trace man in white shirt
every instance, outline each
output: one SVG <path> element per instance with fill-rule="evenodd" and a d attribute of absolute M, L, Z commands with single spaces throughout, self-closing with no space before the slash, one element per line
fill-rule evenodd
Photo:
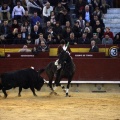
<path fill-rule="evenodd" d="M 18 1 L 17 4 L 18 5 L 14 7 L 12 13 L 12 18 L 17 19 L 19 21 L 21 21 L 21 17 L 25 14 L 25 10 L 21 5 L 20 1 Z"/>
<path fill-rule="evenodd" d="M 43 6 L 43 11 L 44 23 L 47 23 L 45 22 L 50 21 L 50 14 L 52 10 L 53 12 L 53 7 L 49 5 L 51 4 L 49 3 L 48 1 L 44 7 Z"/>

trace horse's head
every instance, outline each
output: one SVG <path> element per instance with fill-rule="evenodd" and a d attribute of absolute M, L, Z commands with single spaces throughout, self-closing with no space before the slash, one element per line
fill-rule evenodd
<path fill-rule="evenodd" d="M 70 53 L 67 51 L 62 51 L 59 55 L 59 57 L 58 64 L 62 64 L 66 62 L 67 63 L 69 63 L 71 60 Z"/>

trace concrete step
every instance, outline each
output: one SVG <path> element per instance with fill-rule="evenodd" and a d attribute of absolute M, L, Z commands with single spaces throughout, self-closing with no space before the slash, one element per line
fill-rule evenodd
<path fill-rule="evenodd" d="M 113 29 L 114 28 L 118 28 L 116 29 L 120 28 L 120 23 L 118 24 L 112 23 L 114 24 L 107 23 L 106 22 L 105 27 L 109 27 Z"/>
<path fill-rule="evenodd" d="M 110 24 L 116 23 L 120 23 L 120 19 L 103 19 L 103 21 L 106 25 L 106 23 L 112 23 Z"/>
<path fill-rule="evenodd" d="M 107 10 L 108 15 L 109 14 L 120 13 L 120 8 L 111 8 Z"/>
<path fill-rule="evenodd" d="M 120 11 L 119 14 L 106 14 L 104 15 L 104 19 L 120 19 Z"/>

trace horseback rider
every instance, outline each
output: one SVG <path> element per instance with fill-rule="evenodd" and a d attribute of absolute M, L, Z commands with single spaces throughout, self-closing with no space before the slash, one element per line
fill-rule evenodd
<path fill-rule="evenodd" d="M 67 51 L 70 55 L 71 51 L 71 50 L 69 46 L 69 41 L 66 45 L 65 40 L 62 39 L 60 42 L 60 45 L 58 46 L 57 55 L 58 55 L 58 57 L 62 50 L 63 51 Z M 61 69 L 61 64 L 58 64 L 58 58 L 55 62 L 56 67 L 57 65 L 57 70 Z"/>

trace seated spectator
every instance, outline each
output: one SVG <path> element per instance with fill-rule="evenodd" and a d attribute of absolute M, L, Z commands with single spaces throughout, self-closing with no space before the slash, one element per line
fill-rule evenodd
<path fill-rule="evenodd" d="M 57 41 L 53 41 L 55 40 L 53 39 L 51 34 L 49 34 L 47 38 L 46 42 L 49 46 L 49 44 L 53 44 Z"/>
<path fill-rule="evenodd" d="M 120 32 L 116 34 L 114 38 L 114 42 L 112 43 L 116 44 L 120 44 Z"/>
<path fill-rule="evenodd" d="M 90 40 L 87 38 L 87 34 L 85 32 L 84 34 L 83 32 L 82 37 L 81 36 L 79 40 L 78 38 L 78 44 L 90 44 Z"/>
<path fill-rule="evenodd" d="M 30 35 L 29 33 L 26 40 L 27 44 L 32 44 L 32 40 Z"/>
<path fill-rule="evenodd" d="M 42 42 L 42 41 L 46 43 L 46 40 L 44 38 L 42 32 L 41 34 L 40 32 L 39 37 L 38 39 L 35 39 L 35 43 L 33 44 L 38 45 Z"/>
<path fill-rule="evenodd" d="M 53 30 L 56 35 L 61 34 L 62 34 L 63 30 L 62 27 L 61 27 L 59 22 L 57 21 L 54 27 L 53 26 Z"/>
<path fill-rule="evenodd" d="M 86 26 L 83 32 L 84 34 L 85 32 L 87 34 L 87 38 L 91 39 L 92 35 L 92 31 L 89 31 L 91 30 L 87 27 Z"/>
<path fill-rule="evenodd" d="M 46 40 L 49 34 L 50 34 L 53 40 L 54 39 L 55 41 L 56 37 L 56 34 L 54 32 L 52 27 L 49 27 L 47 33 L 45 35 Z"/>
<path fill-rule="evenodd" d="M 104 38 L 105 36 L 106 35 L 110 35 L 108 36 L 112 39 L 114 39 L 114 36 L 112 30 L 111 32 L 109 27 L 106 27 L 104 34 Z"/>
<path fill-rule="evenodd" d="M 37 12 L 35 10 L 34 13 L 32 17 L 31 18 L 31 27 L 33 28 L 35 24 L 36 26 L 36 22 L 40 22 L 41 24 L 41 18 L 39 17 Z"/>
<path fill-rule="evenodd" d="M 23 48 L 18 51 L 21 52 L 31 52 L 31 50 L 27 48 L 29 47 L 27 45 L 23 45 Z"/>
<path fill-rule="evenodd" d="M 52 27 L 51 24 L 50 20 L 49 22 L 48 20 L 46 24 L 44 28 L 43 26 L 43 34 L 45 35 L 50 27 Z"/>
<path fill-rule="evenodd" d="M 82 11 L 82 17 L 86 22 L 90 22 L 92 19 L 92 15 L 91 11 L 88 4 L 87 6 L 86 4 L 85 8 L 86 9 Z"/>
<path fill-rule="evenodd" d="M 93 37 L 89 40 L 91 41 L 94 40 L 96 44 L 102 44 L 102 40 L 101 42 L 100 37 L 99 39 L 97 33 L 93 33 Z"/>
<path fill-rule="evenodd" d="M 25 13 L 21 18 L 22 23 L 25 23 L 27 21 L 29 25 L 30 23 L 30 17 L 27 10 L 26 9 Z"/>
<path fill-rule="evenodd" d="M 38 27 L 38 31 L 41 33 L 43 33 L 43 29 L 40 22 L 38 21 L 37 20 L 36 24 Z"/>
<path fill-rule="evenodd" d="M 101 28 L 97 28 L 96 31 L 98 38 L 100 38 L 101 41 L 103 37 L 103 35 L 104 34 L 101 30 Z"/>
<path fill-rule="evenodd" d="M 6 39 L 5 39 L 7 35 L 11 33 L 10 26 L 8 24 L 8 20 L 4 20 L 3 24 L 1 25 L 0 32 L 1 43 L 4 43 L 2 44 L 6 43 Z"/>
<path fill-rule="evenodd" d="M 67 27 L 68 29 L 68 27 L 72 29 L 72 25 L 71 25 L 70 21 L 66 21 L 64 28 L 63 26 L 63 32 Z"/>
<path fill-rule="evenodd" d="M 33 31 L 31 33 L 31 38 L 33 41 L 32 40 L 33 44 L 32 42 L 33 45 L 35 43 L 35 39 L 38 39 L 39 38 L 40 30 L 39 32 L 38 27 L 39 26 L 35 25 Z"/>
<path fill-rule="evenodd" d="M 107 4 L 106 1 L 107 0 L 102 0 L 101 11 L 102 9 L 103 14 L 106 14 L 107 13 L 107 9 L 111 6 Z"/>
<path fill-rule="evenodd" d="M 68 6 L 68 0 L 58 0 L 60 1 L 62 6 L 64 6 L 67 11 L 68 11 L 69 13 L 70 9 Z"/>
<path fill-rule="evenodd" d="M 63 37 L 65 40 L 69 38 L 70 34 L 72 31 L 73 30 L 69 27 L 68 26 L 65 30 L 64 32 L 63 30 Z"/>
<path fill-rule="evenodd" d="M 106 34 L 104 38 L 102 40 L 102 44 L 107 45 L 113 45 L 113 39 L 109 37 L 110 36 Z"/>
<path fill-rule="evenodd" d="M 30 24 L 26 21 L 21 25 L 21 30 L 23 26 L 24 28 L 25 26 L 25 28 L 29 35 L 30 33 L 31 35 L 31 28 Z"/>
<path fill-rule="evenodd" d="M 21 27 L 19 26 L 18 21 L 17 19 L 13 19 L 12 26 L 11 24 L 11 28 L 12 32 L 16 27 L 20 33 L 21 30 Z"/>
<path fill-rule="evenodd" d="M 8 44 L 13 44 L 14 39 L 17 38 L 18 32 L 18 28 L 14 28 L 13 32 L 8 34 L 6 37 L 7 43 Z"/>
<path fill-rule="evenodd" d="M 69 38 L 67 39 L 67 43 L 68 41 L 70 45 L 76 45 L 77 43 L 77 38 L 76 40 L 75 36 L 73 32 L 71 32 Z"/>
<path fill-rule="evenodd" d="M 36 11 L 38 12 L 42 10 L 42 6 L 41 8 L 37 3 L 36 4 L 34 0 L 26 0 L 27 8 L 29 14 L 33 14 L 35 10 Z"/>
<path fill-rule="evenodd" d="M 93 29 L 89 22 L 87 22 L 84 24 L 86 25 L 84 26 L 89 28 L 92 33 Z"/>
<path fill-rule="evenodd" d="M 82 16 L 79 16 L 79 19 L 76 20 L 79 22 L 79 26 L 81 29 L 81 31 L 84 30 L 85 26 L 85 20 L 83 20 Z"/>
<path fill-rule="evenodd" d="M 3 19 L 7 19 L 10 20 L 10 8 L 7 3 L 3 3 L 3 4 L 0 8 L 0 20 L 4 21 L 3 20 Z"/>
<path fill-rule="evenodd" d="M 77 0 L 75 4 L 75 11 L 77 18 L 81 15 L 82 15 L 82 11 L 83 11 L 86 4 L 87 3 L 83 0 Z"/>
<path fill-rule="evenodd" d="M 91 47 L 89 51 L 90 52 L 99 52 L 99 50 L 98 46 L 97 46 L 95 41 L 91 39 Z"/>
<path fill-rule="evenodd" d="M 50 16 L 50 21 L 52 26 L 54 26 L 56 23 L 56 19 L 54 11 L 51 11 Z"/>
<path fill-rule="evenodd" d="M 49 5 L 51 4 L 49 3 L 48 1 L 44 7 L 43 6 L 43 11 L 44 23 L 47 23 L 45 22 L 50 21 L 50 14 L 52 10 L 53 12 L 53 7 Z"/>
<path fill-rule="evenodd" d="M 26 41 L 22 39 L 22 36 L 20 32 L 16 35 L 18 36 L 14 39 L 13 44 L 26 44 Z"/>
<path fill-rule="evenodd" d="M 73 31 L 76 38 L 80 38 L 82 33 L 82 29 L 79 25 L 79 21 L 75 21 L 74 24 L 73 29 L 72 27 L 72 31 Z"/>
<path fill-rule="evenodd" d="M 21 22 L 21 18 L 25 13 L 25 8 L 24 10 L 23 5 L 22 7 L 20 1 L 17 1 L 17 5 L 13 8 L 12 14 L 12 18 L 15 19 L 16 19 L 20 22 Z"/>
<path fill-rule="evenodd" d="M 93 32 L 96 33 L 97 32 L 97 28 L 100 28 L 102 33 L 104 33 L 104 26 L 99 22 L 101 21 L 97 20 L 93 28 Z"/>
<path fill-rule="evenodd" d="M 28 32 L 24 26 L 23 28 L 22 26 L 21 31 L 22 38 L 25 42 L 26 44 L 27 35 L 28 37 Z"/>
<path fill-rule="evenodd" d="M 59 21 L 61 26 L 62 25 L 64 27 L 66 23 L 66 21 L 69 21 L 71 25 L 71 19 L 70 15 L 69 15 L 67 10 L 63 10 L 63 14 L 60 14 Z"/>
<path fill-rule="evenodd" d="M 93 15 L 97 15 L 99 20 L 100 19 L 102 18 L 102 13 L 99 8 L 100 7 L 96 7 L 94 11 L 93 10 Z"/>
<path fill-rule="evenodd" d="M 39 44 L 36 48 L 36 51 L 32 51 L 34 52 L 38 52 L 36 53 L 40 52 L 44 52 L 49 50 L 49 48 L 45 42 L 43 41 L 41 41 L 40 46 Z"/>

